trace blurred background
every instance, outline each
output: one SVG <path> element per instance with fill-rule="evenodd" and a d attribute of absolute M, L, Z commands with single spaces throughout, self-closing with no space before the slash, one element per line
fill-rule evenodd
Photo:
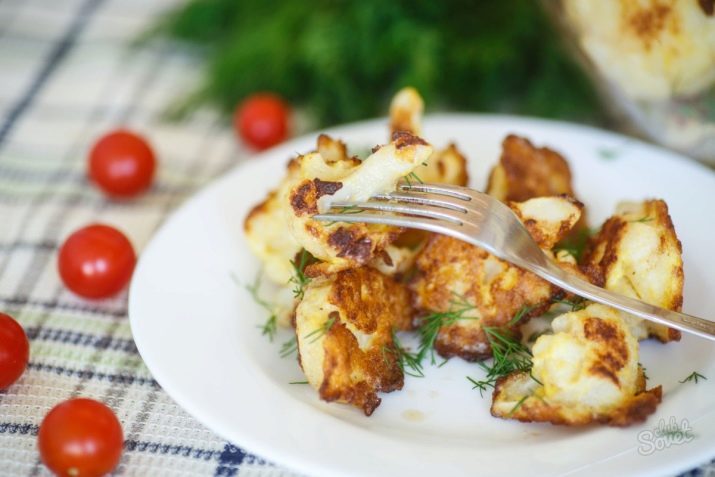
<path fill-rule="evenodd" d="M 404 85 L 417 86 L 431 111 L 447 110 L 510 113 L 577 121 L 638 135 L 711 163 L 715 162 L 715 97 L 712 84 L 715 79 L 715 23 L 712 0 L 505 0 L 398 1 L 282 0 L 189 0 L 167 14 L 143 39 L 161 37 L 178 41 L 196 56 L 203 69 L 201 84 L 188 95 L 174 100 L 166 113 L 173 119 L 185 118 L 200 105 L 210 104 L 228 114 L 249 94 L 266 90 L 282 96 L 301 114 L 303 130 L 383 115 L 392 94 Z"/>

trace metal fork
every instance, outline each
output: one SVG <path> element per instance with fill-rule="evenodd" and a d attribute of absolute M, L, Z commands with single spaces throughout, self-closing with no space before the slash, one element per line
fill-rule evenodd
<path fill-rule="evenodd" d="M 331 205 L 333 209 L 349 209 L 350 213 L 327 213 L 315 215 L 315 219 L 324 221 L 383 224 L 424 230 L 454 237 L 480 247 L 496 256 L 533 273 L 559 287 L 589 300 L 607 305 L 648 320 L 715 341 L 715 322 L 658 307 L 639 300 L 612 292 L 594 285 L 562 269 L 541 250 L 511 209 L 499 201 L 485 194 L 463 187 L 444 185 L 400 183 L 397 192 L 376 195 L 369 201 L 356 203 L 336 202 Z"/>

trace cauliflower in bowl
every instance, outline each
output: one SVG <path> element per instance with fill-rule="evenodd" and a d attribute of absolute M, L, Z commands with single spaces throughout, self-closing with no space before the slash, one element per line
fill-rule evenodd
<path fill-rule="evenodd" d="M 638 362 L 638 343 L 618 311 L 599 304 L 591 304 L 583 310 L 567 313 L 555 318 L 552 323 L 553 335 L 544 335 L 538 338 L 533 347 L 533 366 L 530 373 L 525 371 L 511 374 L 498 380 L 493 394 L 492 415 L 528 422 L 534 421 L 570 425 L 583 425 L 596 422 L 616 426 L 625 426 L 642 421 L 656 410 L 662 395 L 661 386 L 645 391 L 645 378 Z"/>

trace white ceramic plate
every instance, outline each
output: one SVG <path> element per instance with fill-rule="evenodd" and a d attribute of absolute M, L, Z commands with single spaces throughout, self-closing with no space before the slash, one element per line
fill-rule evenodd
<path fill-rule="evenodd" d="M 492 418 L 489 413 L 490 397 L 472 390 L 465 376 L 481 376 L 478 366 L 454 359 L 441 368 L 427 368 L 425 379 L 407 377 L 402 391 L 382 395 L 383 402 L 369 419 L 354 407 L 322 403 L 310 386 L 288 384 L 303 379 L 295 359 L 280 359 L 279 344 L 290 336 L 287 330 L 270 344 L 257 327 L 266 314 L 229 277 L 233 271 L 244 284 L 252 281 L 260 266 L 247 248 L 241 226 L 248 209 L 280 181 L 288 156 L 313 149 L 315 133 L 269 151 L 240 166 L 192 198 L 168 220 L 142 254 L 131 285 L 129 311 L 134 338 L 142 357 L 161 386 L 185 409 L 218 434 L 272 461 L 311 475 L 505 475 L 581 475 L 674 474 L 715 458 L 715 344 L 686 335 L 681 342 L 665 346 L 651 342 L 643 343 L 641 360 L 650 376 L 650 385 L 663 384 L 664 402 L 644 425 L 621 429 L 598 427 L 575 429 L 538 424 L 524 424 Z M 680 156 L 616 135 L 569 124 L 502 116 L 445 115 L 426 118 L 423 136 L 439 148 L 453 139 L 468 156 L 472 187 L 483 188 L 488 171 L 498 158 L 501 140 L 510 132 L 525 135 L 540 145 L 548 145 L 566 155 L 572 167 L 577 194 L 587 205 L 591 224 L 601 224 L 619 200 L 663 197 L 667 202 L 684 250 L 686 286 L 684 311 L 701 316 L 715 316 L 715 255 L 713 251 L 715 188 L 715 173 Z M 686 418 L 696 438 L 690 442 L 664 447 L 665 441 L 651 442 L 660 449 L 642 456 L 638 448 L 649 449 L 641 432 L 655 429 L 662 418 L 667 425 L 673 418 L 680 425 Z M 370 146 L 386 141 L 387 121 L 379 120 L 334 129 L 327 132 L 353 145 Z M 677 382 L 695 370 L 710 378 L 698 384 Z"/>

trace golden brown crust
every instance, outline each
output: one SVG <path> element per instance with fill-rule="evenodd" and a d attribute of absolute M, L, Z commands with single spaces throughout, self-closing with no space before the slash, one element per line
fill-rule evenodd
<path fill-rule="evenodd" d="M 661 200 L 650 200 L 639 204 L 624 204 L 625 209 L 607 220 L 603 225 L 599 233 L 590 239 L 584 252 L 580 266 L 591 282 L 599 286 L 642 299 L 658 306 L 677 311 L 682 308 L 684 280 L 682 262 L 682 246 L 677 236 L 665 202 Z M 680 331 L 663 326 L 648 324 L 648 334 L 662 342 L 677 341 L 681 338 Z M 647 269 L 643 258 L 631 255 L 643 249 L 645 243 L 649 248 L 647 254 L 652 263 Z M 653 285 L 658 278 L 658 288 L 654 292 Z"/>
<path fill-rule="evenodd" d="M 467 159 L 454 143 L 450 143 L 446 148 L 434 152 L 425 164 L 417 168 L 414 172 L 424 183 L 442 183 L 463 186 L 467 186 L 469 179 L 467 168 Z"/>
<path fill-rule="evenodd" d="M 377 330 L 379 321 L 386 315 L 390 317 L 394 327 L 399 330 L 411 330 L 412 309 L 410 305 L 410 294 L 405 286 L 369 267 L 361 268 L 343 271 L 338 274 L 329 299 L 331 303 L 343 310 L 345 319 L 351 323 L 358 329 L 366 333 L 372 333 Z"/>
<path fill-rule="evenodd" d="M 391 139 L 392 143 L 394 144 L 397 150 L 403 149 L 403 148 L 415 145 L 422 145 L 427 146 L 429 145 L 425 140 L 418 136 L 413 134 L 408 131 L 396 131 L 392 134 Z"/>
<path fill-rule="evenodd" d="M 388 392 L 402 388 L 404 377 L 394 350 L 393 329 L 408 329 L 411 324 L 412 311 L 409 294 L 405 286 L 371 268 L 363 267 L 357 269 L 342 271 L 326 279 L 319 279 L 309 285 L 297 312 L 299 355 L 310 383 L 317 388 L 322 399 L 350 404 L 359 408 L 369 416 L 380 403 L 379 392 Z M 332 323 L 323 336 L 309 334 L 325 324 L 330 319 Z"/>
<path fill-rule="evenodd" d="M 603 344 L 602 350 L 598 355 L 598 361 L 595 362 L 588 371 L 596 375 L 600 375 L 610 380 L 617 386 L 621 385 L 618 377 L 618 373 L 628 362 L 629 356 L 622 330 L 618 329 L 614 324 L 602 319 L 594 317 L 588 317 L 584 324 L 584 334 L 586 338 L 592 341 Z"/>
<path fill-rule="evenodd" d="M 570 233 L 582 215 L 585 206 L 579 201 L 568 195 L 559 195 L 560 201 L 555 201 L 548 198 L 536 198 L 523 202 L 510 201 L 506 203 L 518 217 L 536 243 L 543 249 L 550 250 Z M 542 220 L 536 215 L 528 216 L 528 211 L 534 214 L 543 213 L 545 207 L 552 209 L 558 206 L 561 210 L 561 220 L 553 222 Z M 534 204 L 545 204 L 540 207 L 533 207 Z"/>
<path fill-rule="evenodd" d="M 475 319 L 461 320 L 440 330 L 435 345 L 436 350 L 444 357 L 458 356 L 471 361 L 488 358 L 492 352 L 481 326 L 494 326 L 503 327 L 525 305 L 533 308 L 523 319 L 541 314 L 549 307 L 552 299 L 562 295 L 560 290 L 532 274 L 513 266 L 481 249 L 456 239 L 440 235 L 433 235 L 417 260 L 417 272 L 410 284 L 415 307 L 425 315 L 431 311 L 442 312 L 450 311 L 456 293 L 475 306 Z"/>
<path fill-rule="evenodd" d="M 328 332 L 324 342 L 325 358 L 323 370 L 324 378 L 319 390 L 320 397 L 327 402 L 336 401 L 348 403 L 362 409 L 366 416 L 370 416 L 381 401 L 376 392 L 388 392 L 402 388 L 404 381 L 404 377 L 393 353 L 383 353 L 380 349 L 364 352 L 360 351 L 357 340 L 343 323 L 335 323 Z M 363 375 L 363 379 L 355 380 L 354 374 L 357 370 Z M 386 346 L 390 343 L 386 341 L 379 346 Z"/>
<path fill-rule="evenodd" d="M 564 195 L 575 196 L 571 184 L 571 171 L 565 159 L 557 152 L 545 147 L 537 148 L 528 139 L 511 134 L 507 136 L 502 143 L 502 154 L 498 165 L 492 170 L 487 187 L 487 193 L 503 201 L 523 201 L 537 197 Z"/>
<path fill-rule="evenodd" d="M 317 151 L 328 163 L 332 163 L 340 161 L 351 161 L 355 165 L 359 165 L 360 160 L 353 158 L 349 158 L 346 144 L 325 134 L 321 134 L 318 138 L 317 143 Z"/>
<path fill-rule="evenodd" d="M 623 16 L 625 20 L 625 25 L 633 31 L 635 37 L 641 41 L 646 50 L 649 50 L 654 42 L 659 41 L 662 33 L 666 28 L 675 34 L 677 34 L 680 28 L 679 16 L 674 13 L 672 6 L 657 0 L 649 2 L 647 5 L 640 5 L 636 3 L 630 4 L 627 2 L 623 2 Z"/>
<path fill-rule="evenodd" d="M 662 400 L 662 390 L 661 385 L 646 391 L 641 369 L 640 386 L 634 395 L 623 402 L 618 406 L 607 411 L 593 412 L 577 409 L 570 409 L 562 405 L 554 404 L 534 395 L 529 395 L 522 401 L 523 396 L 520 391 L 528 390 L 533 391 L 537 385 L 528 372 L 514 373 L 498 379 L 493 394 L 491 413 L 494 417 L 517 420 L 521 422 L 546 422 L 556 425 L 581 426 L 595 423 L 618 427 L 625 427 L 645 421 L 647 417 L 654 413 Z"/>

